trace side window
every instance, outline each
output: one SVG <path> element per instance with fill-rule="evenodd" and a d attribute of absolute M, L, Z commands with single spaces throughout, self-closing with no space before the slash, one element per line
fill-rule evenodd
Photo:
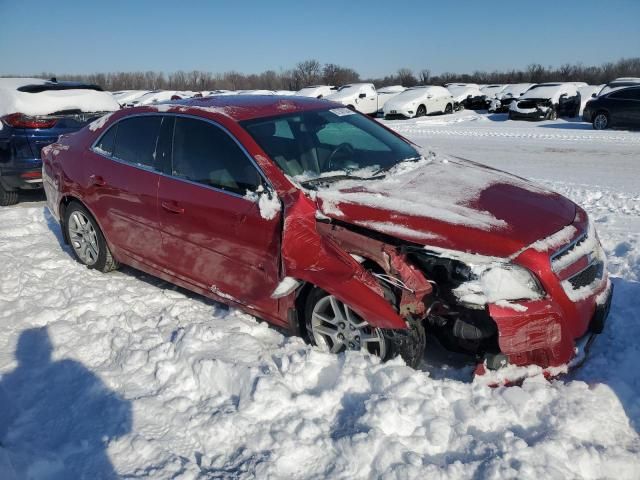
<path fill-rule="evenodd" d="M 117 123 L 109 128 L 107 132 L 103 134 L 98 143 L 94 146 L 94 150 L 98 153 L 105 155 L 112 156 L 113 150 L 115 143 L 118 125 Z"/>
<path fill-rule="evenodd" d="M 201 120 L 176 117 L 174 135 L 172 174 L 202 184 L 244 195 L 248 191 L 254 191 L 261 183 L 261 179 L 257 169 L 231 137 L 221 129 Z"/>
<path fill-rule="evenodd" d="M 623 99 L 628 100 L 640 100 L 640 89 L 636 88 L 627 88 L 612 92 L 609 96 L 609 98 Z"/>
<path fill-rule="evenodd" d="M 154 115 L 129 118 L 119 122 L 117 136 L 113 156 L 121 160 L 134 164 L 153 167 L 157 140 L 162 118 L 163 117 Z"/>

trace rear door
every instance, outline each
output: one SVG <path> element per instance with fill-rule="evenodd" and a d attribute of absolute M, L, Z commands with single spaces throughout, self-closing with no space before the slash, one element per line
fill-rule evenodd
<path fill-rule="evenodd" d="M 215 124 L 201 119 L 177 116 L 175 122 L 171 171 L 161 178 L 159 186 L 159 216 L 166 263 L 172 274 L 198 287 L 208 290 L 221 297 L 267 312 L 277 312 L 277 301 L 269 298 L 279 281 L 280 227 L 281 218 L 279 211 L 270 218 L 263 218 L 258 203 L 259 191 L 266 188 L 265 181 L 254 163 L 228 132 Z"/>
<path fill-rule="evenodd" d="M 88 205 L 99 220 L 109 242 L 119 254 L 124 254 L 144 263 L 153 265 L 160 259 L 162 244 L 159 228 L 157 210 L 157 192 L 160 173 L 156 160 L 156 145 L 162 122 L 161 115 L 143 115 L 123 119 L 109 128 L 86 155 L 90 157 L 85 163 L 87 167 L 86 177 L 88 182 L 86 200 Z"/>
<path fill-rule="evenodd" d="M 625 88 L 611 93 L 608 97 L 611 103 L 610 112 L 614 124 L 636 126 L 640 126 L 640 88 Z"/>

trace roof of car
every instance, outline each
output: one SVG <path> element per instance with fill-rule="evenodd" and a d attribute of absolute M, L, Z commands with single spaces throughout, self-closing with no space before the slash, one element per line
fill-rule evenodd
<path fill-rule="evenodd" d="M 222 95 L 202 98 L 191 98 L 169 102 L 165 105 L 174 105 L 212 113 L 219 113 L 227 116 L 238 122 L 252 119 L 279 115 L 328 107 L 332 105 L 330 102 L 309 97 L 286 96 L 280 95 Z"/>

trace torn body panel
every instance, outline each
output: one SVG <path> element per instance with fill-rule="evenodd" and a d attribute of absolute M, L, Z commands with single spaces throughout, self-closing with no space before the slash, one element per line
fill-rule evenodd
<path fill-rule="evenodd" d="M 320 223 L 316 220 L 316 205 L 298 190 L 286 203 L 282 241 L 283 274 L 312 284 L 328 292 L 347 304 L 371 325 L 379 328 L 406 329 L 408 315 L 420 316 L 426 312 L 425 298 L 431 291 L 431 286 L 421 272 L 407 262 L 405 257 L 396 251 L 395 247 L 335 225 Z M 402 289 L 398 312 L 385 296 L 385 292 L 376 277 L 354 258 L 351 254 L 359 255 L 375 262 L 389 275 L 396 277 L 406 288 Z"/>

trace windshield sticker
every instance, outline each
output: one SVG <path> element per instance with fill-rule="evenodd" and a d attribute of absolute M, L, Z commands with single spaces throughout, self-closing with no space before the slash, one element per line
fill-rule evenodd
<path fill-rule="evenodd" d="M 334 109 L 328 110 L 339 117 L 345 116 L 352 115 L 356 113 L 352 110 L 348 108 L 336 108 Z"/>

